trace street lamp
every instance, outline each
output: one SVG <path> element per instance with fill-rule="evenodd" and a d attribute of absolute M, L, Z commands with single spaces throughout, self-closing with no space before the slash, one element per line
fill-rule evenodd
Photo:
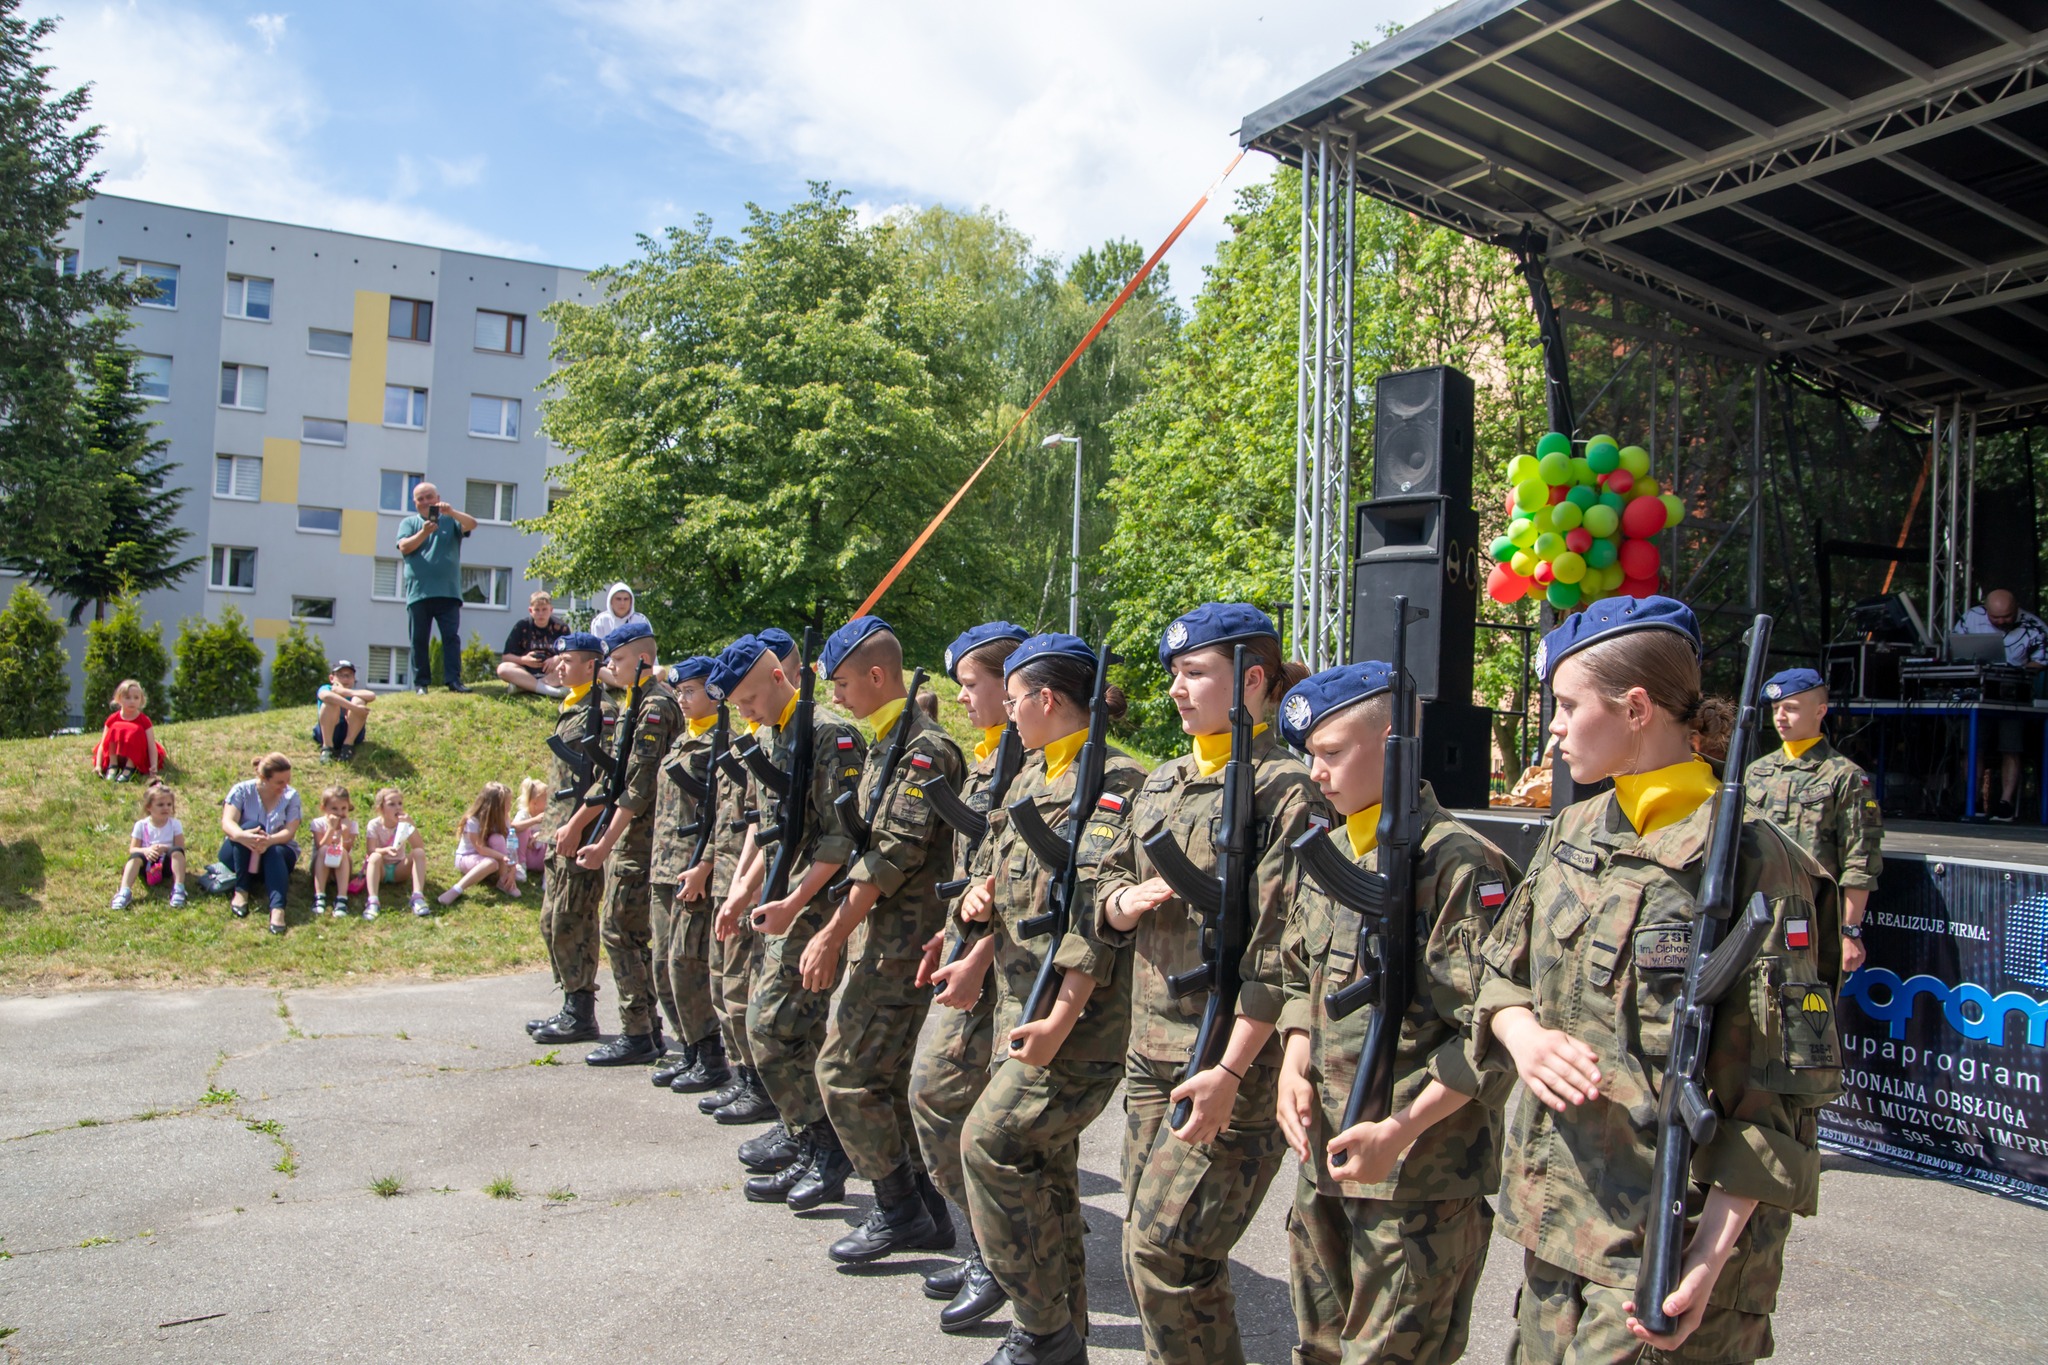
<path fill-rule="evenodd" d="M 1078 617 L 1080 582 L 1082 471 L 1082 439 L 1077 436 L 1055 433 L 1044 438 L 1041 443 L 1041 449 L 1048 449 L 1061 444 L 1071 444 L 1074 448 L 1074 481 L 1071 552 L 1069 634 L 1079 635 Z"/>

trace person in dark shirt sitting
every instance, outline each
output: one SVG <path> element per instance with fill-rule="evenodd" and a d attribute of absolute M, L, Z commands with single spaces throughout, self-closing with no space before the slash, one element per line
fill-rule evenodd
<path fill-rule="evenodd" d="M 515 624 L 508 636 L 496 671 L 499 678 L 515 690 L 556 698 L 566 696 L 565 690 L 543 680 L 542 670 L 557 641 L 569 632 L 568 624 L 554 618 L 551 594 L 538 589 L 529 597 L 529 616 Z"/>

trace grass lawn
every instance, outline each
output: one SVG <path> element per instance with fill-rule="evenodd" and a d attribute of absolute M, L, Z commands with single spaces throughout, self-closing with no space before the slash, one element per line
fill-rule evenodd
<path fill-rule="evenodd" d="M 484 887 L 424 921 L 408 913 L 403 889 L 389 887 L 378 921 L 312 919 L 306 856 L 293 877 L 286 937 L 269 936 L 260 890 L 245 921 L 230 917 L 227 897 L 193 892 L 186 908 L 170 910 L 167 887 L 142 888 L 126 912 L 108 909 L 143 788 L 101 780 L 89 768 L 96 732 L 49 740 L 0 742 L 0 989 L 59 989 L 109 985 L 260 983 L 290 985 L 390 976 L 443 977 L 505 973 L 546 964 L 537 929 L 541 890 L 531 881 L 517 900 Z M 352 764 L 321 765 L 310 737 L 312 706 L 158 727 L 170 761 L 164 776 L 176 790 L 193 871 L 214 860 L 219 847 L 219 803 L 256 757 L 275 748 L 289 756 L 310 823 L 321 789 L 333 781 L 350 787 L 358 823 L 367 826 L 376 789 L 398 786 L 431 854 L 427 893 L 434 897 L 454 879 L 455 826 L 484 782 L 545 775 L 552 703 L 488 683 L 466 698 L 445 692 L 385 694 L 374 708 L 369 737 Z M 940 674 L 941 720 L 965 749 L 979 737 L 953 698 L 958 689 Z"/>

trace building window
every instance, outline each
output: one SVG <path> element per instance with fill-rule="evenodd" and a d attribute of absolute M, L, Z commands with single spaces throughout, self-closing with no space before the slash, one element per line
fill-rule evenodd
<path fill-rule="evenodd" d="M 142 396 L 154 400 L 162 401 L 170 399 L 171 357 L 140 353 L 137 357 L 135 372 L 136 392 Z"/>
<path fill-rule="evenodd" d="M 226 314 L 231 317 L 253 320 L 270 321 L 273 281 L 269 279 L 230 274 L 227 278 L 226 303 Z"/>
<path fill-rule="evenodd" d="M 298 528 L 301 532 L 339 536 L 341 529 L 342 509 L 301 505 L 298 508 Z"/>
<path fill-rule="evenodd" d="M 373 600 L 392 601 L 401 600 L 401 560 L 379 557 L 374 562 L 372 596 Z"/>
<path fill-rule="evenodd" d="M 389 333 L 390 338 L 424 342 L 431 342 L 433 304 L 430 302 L 393 297 L 390 302 Z"/>
<path fill-rule="evenodd" d="M 314 624 L 332 625 L 334 620 L 335 599 L 331 597 L 311 597 L 295 595 L 292 599 L 291 615 L 294 620 Z"/>
<path fill-rule="evenodd" d="M 347 424 L 345 420 L 304 417 L 302 421 L 302 441 L 313 444 L 345 446 L 347 437 Z"/>
<path fill-rule="evenodd" d="M 171 309 L 176 309 L 179 272 L 179 266 L 123 258 L 120 263 L 122 271 L 132 275 L 135 279 L 155 285 L 155 297 L 137 300 L 138 306 Z"/>
<path fill-rule="evenodd" d="M 210 588 L 223 591 L 254 592 L 257 551 L 253 547 L 211 546 Z"/>
<path fill-rule="evenodd" d="M 411 429 L 423 429 L 426 424 L 427 389 L 387 384 L 385 389 L 384 412 L 384 426 Z"/>
<path fill-rule="evenodd" d="M 262 412 L 267 407 L 267 371 L 265 367 L 224 363 L 221 368 L 220 406 Z"/>
<path fill-rule="evenodd" d="M 507 604 L 511 571 L 507 568 L 463 565 L 461 569 L 462 599 L 466 605 L 504 608 Z"/>
<path fill-rule="evenodd" d="M 509 523 L 515 520 L 516 484 L 472 481 L 465 484 L 464 511 L 481 522 Z"/>
<path fill-rule="evenodd" d="M 476 314 L 474 347 L 479 351 L 515 355 L 524 355 L 525 316 L 479 309 Z"/>
<path fill-rule="evenodd" d="M 216 497 L 239 500 L 256 501 L 260 499 L 261 479 L 261 457 L 226 455 L 217 455 L 214 492 Z"/>
<path fill-rule="evenodd" d="M 56 254 L 55 263 L 59 276 L 66 278 L 74 278 L 80 275 L 80 252 L 75 249 L 59 249 Z"/>
<path fill-rule="evenodd" d="M 401 646 L 369 645 L 367 653 L 367 666 L 365 681 L 373 687 L 403 687 L 409 682 L 409 648 Z"/>
<path fill-rule="evenodd" d="M 412 495 L 414 490 L 424 479 L 423 474 L 386 469 L 380 472 L 379 508 L 380 512 L 407 514 L 413 511 Z"/>
<path fill-rule="evenodd" d="M 470 435 L 488 438 L 514 440 L 519 438 L 520 400 L 479 395 L 472 395 L 468 428 Z"/>
<path fill-rule="evenodd" d="M 309 328 L 307 350 L 315 354 L 348 358 L 352 351 L 352 333 L 316 328 Z"/>

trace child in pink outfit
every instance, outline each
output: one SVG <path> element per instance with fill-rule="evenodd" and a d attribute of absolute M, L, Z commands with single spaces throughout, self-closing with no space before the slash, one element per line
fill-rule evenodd
<path fill-rule="evenodd" d="M 499 891 L 516 898 L 520 893 L 513 860 L 507 849 L 510 832 L 510 790 L 501 782 L 487 782 L 459 826 L 455 862 L 460 879 L 437 899 L 444 905 L 451 905 L 466 889 L 493 878 Z"/>

